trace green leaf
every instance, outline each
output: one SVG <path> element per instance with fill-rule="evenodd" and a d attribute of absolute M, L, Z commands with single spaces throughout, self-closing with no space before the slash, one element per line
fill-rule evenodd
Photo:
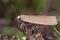
<path fill-rule="evenodd" d="M 18 40 L 27 40 L 27 38 L 21 31 L 17 31 L 16 38 L 17 36 Z"/>
<path fill-rule="evenodd" d="M 60 35 L 59 29 L 58 31 L 57 28 L 53 27 L 53 28 L 58 35 Z"/>

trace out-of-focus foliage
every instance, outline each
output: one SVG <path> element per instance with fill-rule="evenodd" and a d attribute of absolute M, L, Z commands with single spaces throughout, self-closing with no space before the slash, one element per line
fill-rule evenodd
<path fill-rule="evenodd" d="M 10 20 L 11 20 L 11 14 L 13 13 L 13 9 L 11 8 L 6 7 L 8 8 L 5 10 L 5 19 Z"/>
<path fill-rule="evenodd" d="M 3 4 L 7 4 L 11 1 L 9 0 L 2 0 L 1 1 Z"/>
<path fill-rule="evenodd" d="M 56 1 L 56 4 L 59 8 L 60 6 L 60 0 L 54 0 Z"/>
<path fill-rule="evenodd" d="M 58 13 L 57 13 L 59 17 L 60 15 L 60 0 L 55 0 L 56 6 Z"/>
<path fill-rule="evenodd" d="M 56 31 L 53 33 L 56 38 L 56 40 L 60 40 L 60 26 L 58 25 L 52 28 Z"/>
<path fill-rule="evenodd" d="M 13 3 L 15 7 L 22 8 L 24 7 L 24 0 L 12 0 Z"/>
<path fill-rule="evenodd" d="M 47 6 L 47 4 L 48 0 L 32 0 L 32 6 L 35 13 L 33 14 L 38 15 L 48 15 L 48 14 L 45 9 Z"/>
<path fill-rule="evenodd" d="M 57 39 L 55 40 L 60 40 L 60 35 L 58 35 L 55 31 L 54 34 Z"/>
<path fill-rule="evenodd" d="M 39 10 L 39 11 L 43 9 L 43 8 L 46 4 L 47 0 L 32 0 L 32 4 L 33 8 L 37 11 Z"/>
<path fill-rule="evenodd" d="M 13 27 L 4 27 L 2 31 L 2 34 L 6 35 L 11 36 L 15 35 L 16 36 L 18 40 L 27 40 L 27 37 L 19 30 Z"/>
<path fill-rule="evenodd" d="M 16 38 L 17 36 L 18 40 L 27 40 L 26 36 L 20 31 L 17 31 Z"/>
<path fill-rule="evenodd" d="M 9 27 L 4 27 L 2 31 L 2 34 L 10 36 L 15 35 L 17 30 L 16 29 L 16 28 L 11 27 L 13 28 Z"/>

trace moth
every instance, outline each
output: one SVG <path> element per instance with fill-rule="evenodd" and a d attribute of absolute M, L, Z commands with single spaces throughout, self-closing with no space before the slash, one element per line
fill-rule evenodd
<path fill-rule="evenodd" d="M 57 20 L 55 16 L 43 16 L 37 15 L 39 16 L 33 15 L 20 15 L 15 19 L 19 22 L 18 25 L 19 23 L 18 27 L 28 38 L 28 40 L 55 40 L 53 34 L 53 29 L 51 29 L 51 26 L 56 25 L 57 25 Z"/>

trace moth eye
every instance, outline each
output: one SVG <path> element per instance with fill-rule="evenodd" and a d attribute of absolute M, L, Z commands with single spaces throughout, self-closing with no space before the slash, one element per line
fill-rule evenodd
<path fill-rule="evenodd" d="M 21 17 L 22 16 L 17 16 L 17 20 L 20 21 Z"/>
<path fill-rule="evenodd" d="M 22 17 L 20 16 L 16 17 L 19 19 Z"/>

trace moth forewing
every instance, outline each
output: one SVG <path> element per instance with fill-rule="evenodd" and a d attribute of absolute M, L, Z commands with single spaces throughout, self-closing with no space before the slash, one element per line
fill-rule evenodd
<path fill-rule="evenodd" d="M 21 16 L 21 20 L 23 20 L 23 21 L 32 23 L 36 24 L 47 25 L 56 25 L 57 24 L 57 20 L 55 16 L 41 16 L 29 15 L 19 15 Z"/>

